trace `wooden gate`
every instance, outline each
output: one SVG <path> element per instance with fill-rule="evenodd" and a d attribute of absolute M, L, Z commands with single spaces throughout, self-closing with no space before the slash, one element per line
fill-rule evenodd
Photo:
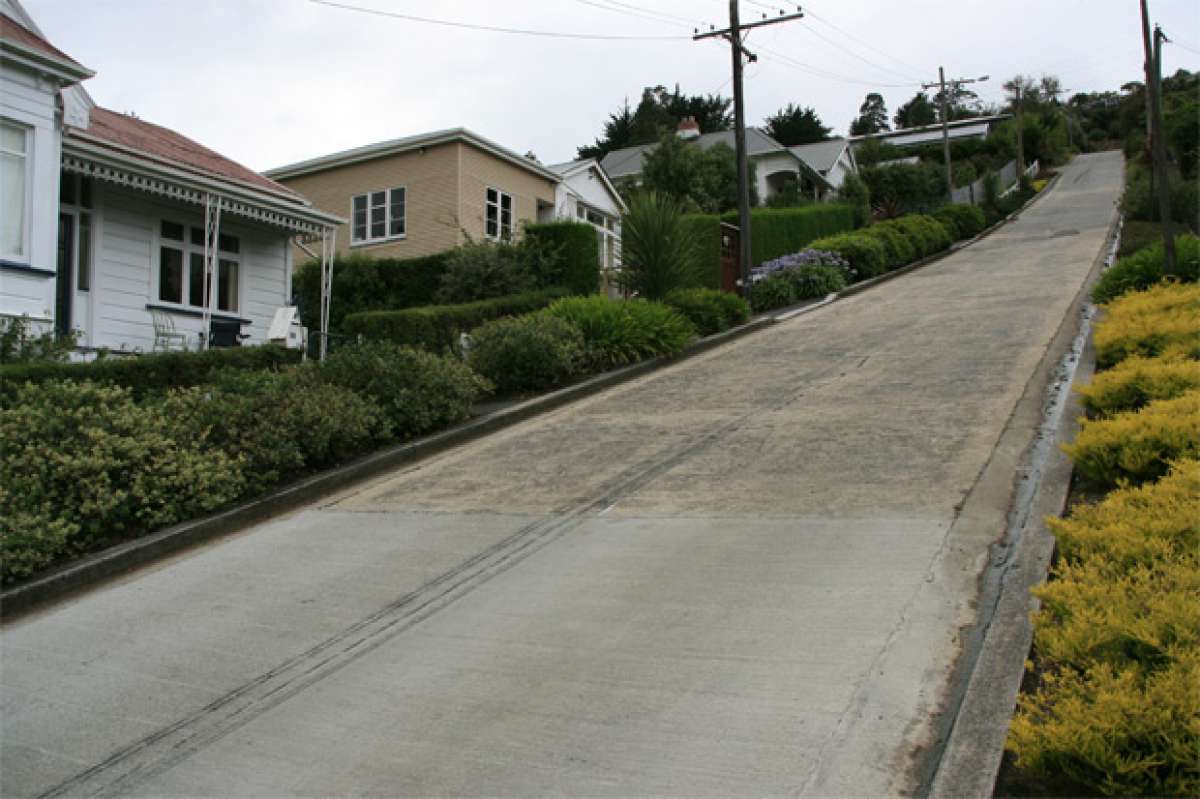
<path fill-rule="evenodd" d="M 740 231 L 737 226 L 722 222 L 720 226 L 721 240 L 721 291 L 737 294 L 740 275 L 739 255 L 740 251 Z"/>

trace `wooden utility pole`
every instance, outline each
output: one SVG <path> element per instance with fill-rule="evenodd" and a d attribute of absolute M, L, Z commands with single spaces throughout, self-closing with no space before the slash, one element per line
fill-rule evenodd
<path fill-rule="evenodd" d="M 743 32 L 753 28 L 803 18 L 803 13 L 798 6 L 796 13 L 788 14 L 781 11 L 779 17 L 769 18 L 764 14 L 762 19 L 744 24 L 740 24 L 737 0 L 729 0 L 729 27 L 725 29 L 715 29 L 702 33 L 696 30 L 693 40 L 722 37 L 731 43 L 735 120 L 735 137 L 738 180 L 739 210 L 739 286 L 744 297 L 749 291 L 749 273 L 752 258 L 748 156 L 746 147 L 743 79 L 743 58 L 751 62 L 757 61 L 757 56 L 745 48 Z"/>
<path fill-rule="evenodd" d="M 1177 275 L 1173 232 L 1171 221 L 1167 156 L 1163 128 L 1161 100 L 1161 45 L 1166 38 L 1161 29 L 1155 25 L 1152 44 L 1147 4 L 1146 0 L 1141 0 L 1141 11 L 1145 60 L 1146 88 L 1150 105 L 1151 146 L 1153 187 L 1157 195 L 1160 221 L 1162 228 L 1164 251 L 1163 274 L 1170 276 Z"/>
<path fill-rule="evenodd" d="M 1021 83 L 1022 78 L 1017 81 L 1015 88 L 1015 102 L 1014 109 L 1015 113 L 1016 135 L 1017 150 L 1016 154 L 1017 172 L 1016 178 L 1019 185 L 1025 170 L 1024 160 L 1023 137 L 1022 98 L 1023 87 Z"/>
<path fill-rule="evenodd" d="M 953 182 L 948 130 L 949 115 L 948 111 L 949 97 L 948 86 L 944 73 L 944 67 L 939 66 L 939 80 L 935 83 L 923 83 L 922 87 L 925 91 L 935 86 L 939 87 L 940 109 L 947 196 L 948 201 L 953 195 Z M 950 88 L 955 89 L 964 84 L 986 81 L 989 77 L 985 75 L 979 78 L 971 79 L 964 78 L 952 79 L 949 83 Z"/>

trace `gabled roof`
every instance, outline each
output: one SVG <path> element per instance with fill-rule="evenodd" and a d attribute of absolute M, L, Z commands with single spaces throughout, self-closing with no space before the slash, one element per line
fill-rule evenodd
<path fill-rule="evenodd" d="M 645 156 L 659 146 L 656 142 L 619 149 L 606 154 L 601 162 L 602 167 L 611 177 L 616 178 L 640 174 Z M 746 129 L 746 139 L 747 153 L 750 158 L 780 152 L 784 152 L 788 149 L 760 129 L 751 127 Z M 707 149 L 719 143 L 735 149 L 735 131 L 728 130 L 703 134 L 691 141 L 702 148 Z"/>
<path fill-rule="evenodd" d="M 241 183 L 260 191 L 265 191 L 299 203 L 303 199 L 292 190 L 267 178 L 172 130 L 140 119 L 96 106 L 91 109 L 89 126 L 86 130 L 68 127 L 66 136 L 68 140 L 81 140 L 162 163 L 175 168 L 209 177 Z"/>
<path fill-rule="evenodd" d="M 557 174 L 535 161 L 487 139 L 465 128 L 459 127 L 375 143 L 267 170 L 263 173 L 271 178 L 285 179 L 431 146 L 455 142 L 465 142 L 515 166 L 525 169 L 553 182 L 559 181 Z"/>
<path fill-rule="evenodd" d="M 48 73 L 69 84 L 91 77 L 95 73 L 52 45 L 42 36 L 7 14 L 0 14 L 0 52 L 6 58 Z"/>
<path fill-rule="evenodd" d="M 617 207 L 624 211 L 626 207 L 623 199 L 613 184 L 599 161 L 594 158 L 589 158 L 549 165 L 548 169 L 556 173 L 563 181 L 585 171 L 594 170 L 616 203 Z"/>
<path fill-rule="evenodd" d="M 825 174 L 833 167 L 849 145 L 848 141 L 842 137 L 829 140 L 794 146 L 787 148 L 813 169 Z"/>

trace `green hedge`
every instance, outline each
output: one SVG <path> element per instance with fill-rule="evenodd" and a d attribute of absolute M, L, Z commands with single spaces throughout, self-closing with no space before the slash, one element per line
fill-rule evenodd
<path fill-rule="evenodd" d="M 751 210 L 752 256 L 754 265 L 802 250 L 815 240 L 855 229 L 855 209 L 850 205 L 827 203 L 818 203 L 795 208 L 762 208 Z M 735 225 L 739 222 L 735 211 L 723 215 L 721 220 Z"/>
<path fill-rule="evenodd" d="M 359 253 L 337 256 L 334 263 L 330 315 L 330 330 L 340 331 L 344 318 L 353 313 L 374 310 L 398 310 L 432 303 L 446 267 L 447 253 L 407 259 L 391 258 L 375 258 Z M 300 311 L 303 323 L 311 330 L 319 330 L 320 267 L 317 261 L 308 261 L 297 268 L 293 278 L 293 294 Z"/>
<path fill-rule="evenodd" d="M 977 206 L 970 204 L 952 204 L 939 209 L 933 214 L 933 218 L 949 229 L 956 240 L 970 238 L 981 232 L 987 224 L 983 210 Z"/>
<path fill-rule="evenodd" d="M 876 238 L 883 245 L 888 269 L 896 269 L 916 260 L 917 250 L 912 241 L 895 227 L 884 224 L 874 224 L 868 227 L 860 229 L 859 233 Z"/>
<path fill-rule="evenodd" d="M 494 319 L 526 313 L 543 308 L 568 294 L 565 289 L 548 289 L 539 291 L 455 305 L 436 305 L 390 311 L 371 311 L 349 314 L 342 323 L 342 331 L 348 335 L 360 335 L 369 341 L 385 341 L 438 353 L 457 348 L 459 335 Z"/>
<path fill-rule="evenodd" d="M 699 264 L 698 270 L 700 274 L 699 287 L 717 290 L 721 290 L 722 272 L 720 219 L 717 215 L 697 214 L 684 215 L 684 223 L 689 229 L 693 240 L 696 244 L 697 259 Z"/>
<path fill-rule="evenodd" d="M 565 287 L 570 293 L 581 295 L 593 294 L 599 291 L 601 265 L 600 261 L 598 236 L 595 228 L 589 224 L 566 221 L 527 225 L 524 230 L 526 240 L 559 250 L 554 267 L 541 277 L 545 285 Z"/>
<path fill-rule="evenodd" d="M 300 350 L 291 350 L 272 345 L 251 347 L 216 348 L 205 351 L 156 353 L 137 356 L 109 357 L 86 363 L 41 362 L 0 366 L 0 405 L 6 404 L 18 387 L 26 382 L 39 383 L 51 380 L 84 381 L 115 385 L 131 389 L 135 397 L 176 388 L 202 384 L 219 370 L 276 370 L 286 365 L 298 363 L 301 356 Z"/>
<path fill-rule="evenodd" d="M 1165 257 L 1164 248 L 1161 239 L 1152 245 L 1119 260 L 1103 273 L 1092 292 L 1092 300 L 1099 304 L 1107 303 L 1129 291 L 1146 289 L 1162 280 Z M 1200 239 L 1190 234 L 1175 236 L 1176 262 L 1183 282 L 1196 282 L 1200 277 Z"/>
<path fill-rule="evenodd" d="M 743 323 L 749 318 L 750 306 L 742 297 L 711 289 L 693 288 L 672 290 L 664 299 L 664 303 L 673 308 L 688 319 L 702 336 L 711 335 Z"/>
<path fill-rule="evenodd" d="M 550 306 L 543 313 L 569 322 L 582 332 L 585 348 L 583 366 L 586 371 L 596 372 L 604 371 L 654 357 L 675 354 L 684 348 L 696 335 L 696 330 L 685 317 L 669 306 L 648 300 L 616 300 L 600 296 L 564 298 Z"/>
<path fill-rule="evenodd" d="M 863 280 L 882 274 L 888 266 L 887 253 L 884 245 L 877 236 L 858 231 L 819 239 L 810 245 L 813 249 L 824 250 L 837 253 L 848 261 L 855 272 L 855 280 Z"/>

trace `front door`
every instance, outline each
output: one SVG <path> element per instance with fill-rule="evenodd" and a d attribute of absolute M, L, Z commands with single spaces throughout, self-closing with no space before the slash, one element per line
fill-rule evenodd
<path fill-rule="evenodd" d="M 72 301 L 75 283 L 74 278 L 74 226 L 75 218 L 73 214 L 60 213 L 58 233 L 58 243 L 56 293 L 55 328 L 58 335 L 65 336 L 71 331 Z"/>

